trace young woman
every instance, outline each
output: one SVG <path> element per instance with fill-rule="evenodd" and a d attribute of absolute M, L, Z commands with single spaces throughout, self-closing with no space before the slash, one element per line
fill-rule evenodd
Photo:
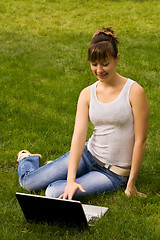
<path fill-rule="evenodd" d="M 137 178 L 142 162 L 146 144 L 149 116 L 149 105 L 143 88 L 136 82 L 117 73 L 116 68 L 120 58 L 120 54 L 117 47 L 118 40 L 112 28 L 100 29 L 94 34 L 88 50 L 88 60 L 90 63 L 91 69 L 97 80 L 94 84 L 84 89 L 80 94 L 77 107 L 75 126 L 70 151 L 60 158 L 45 165 L 39 168 L 39 160 L 41 155 L 32 154 L 25 150 L 19 152 L 18 157 L 19 164 L 18 168 L 19 180 L 21 186 L 28 190 L 38 190 L 46 187 L 46 196 L 53 197 L 58 197 L 66 199 L 74 199 L 91 194 L 114 191 L 125 187 L 125 193 L 127 196 L 134 195 L 146 196 L 145 194 L 138 192 L 135 186 Z M 89 118 L 95 127 L 92 135 L 87 143 L 86 139 Z"/>

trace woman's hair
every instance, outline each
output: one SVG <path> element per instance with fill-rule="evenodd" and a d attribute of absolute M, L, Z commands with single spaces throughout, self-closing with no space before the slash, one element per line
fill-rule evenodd
<path fill-rule="evenodd" d="M 110 27 L 108 28 L 103 28 L 96 31 L 93 36 L 92 39 L 91 43 L 88 50 L 88 59 L 86 59 L 90 62 L 101 61 L 105 60 L 110 57 L 116 58 L 118 53 L 118 48 L 117 46 L 119 42 L 114 30 Z"/>

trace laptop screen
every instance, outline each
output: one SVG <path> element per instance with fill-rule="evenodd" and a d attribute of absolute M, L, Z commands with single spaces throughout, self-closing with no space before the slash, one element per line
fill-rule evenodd
<path fill-rule="evenodd" d="M 68 225 L 79 225 L 77 226 L 85 225 L 83 226 L 88 225 L 87 222 L 84 211 L 83 212 L 82 204 L 78 201 L 53 198 L 49 198 L 44 196 L 35 195 L 20 193 L 16 193 L 16 196 L 20 205 L 25 216 L 28 221 L 43 222 L 53 223 L 56 221 L 67 224 Z"/>

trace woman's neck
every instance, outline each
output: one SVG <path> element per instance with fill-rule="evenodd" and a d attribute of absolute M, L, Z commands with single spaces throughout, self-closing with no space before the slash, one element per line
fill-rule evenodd
<path fill-rule="evenodd" d="M 120 75 L 116 72 L 113 76 L 108 79 L 107 78 L 105 82 L 105 80 L 103 81 L 99 80 L 100 85 L 104 87 L 105 88 L 111 87 L 115 87 L 122 84 L 126 84 L 125 83 L 127 80 L 128 79 Z"/>

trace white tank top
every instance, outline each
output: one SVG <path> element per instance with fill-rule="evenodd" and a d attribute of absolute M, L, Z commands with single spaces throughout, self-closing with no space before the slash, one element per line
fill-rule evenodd
<path fill-rule="evenodd" d="M 103 164 L 107 164 L 114 165 L 122 167 L 131 166 L 133 148 L 134 144 L 134 122 L 132 110 L 129 100 L 129 96 L 130 88 L 135 81 L 128 79 L 122 90 L 117 98 L 113 102 L 105 103 L 101 103 L 98 99 L 96 93 L 96 88 L 98 81 L 94 83 L 91 87 L 91 95 L 89 112 L 89 116 L 91 121 L 94 126 L 94 130 L 92 135 L 87 145 L 88 149 L 94 157 L 96 159 Z"/>

